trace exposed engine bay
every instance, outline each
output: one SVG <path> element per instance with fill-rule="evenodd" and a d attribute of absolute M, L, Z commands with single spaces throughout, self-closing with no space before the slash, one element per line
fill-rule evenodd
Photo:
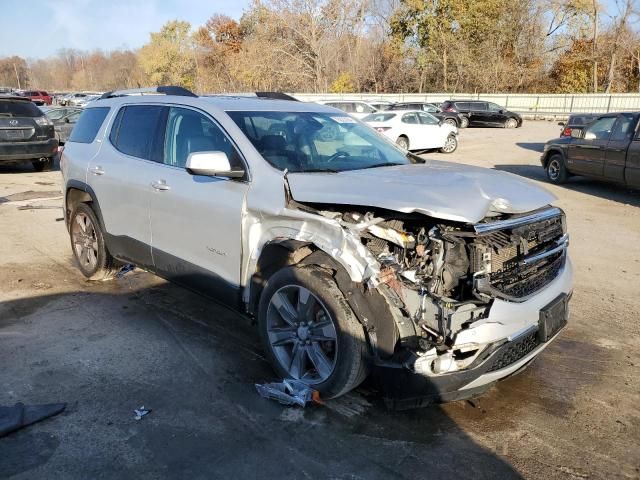
<path fill-rule="evenodd" d="M 415 354 L 408 361 L 415 370 L 428 375 L 438 375 L 466 368 L 483 353 L 485 346 L 472 343 L 462 345 L 456 341 L 460 332 L 473 327 L 487 318 L 493 301 L 497 298 L 511 302 L 523 302 L 543 288 L 557 276 L 564 264 L 568 242 L 563 211 L 557 208 L 548 208 L 524 215 L 492 217 L 474 226 L 436 220 L 422 215 L 364 209 L 342 212 L 320 210 L 322 215 L 338 221 L 347 229 L 359 236 L 363 244 L 380 263 L 375 287 L 384 294 L 388 302 L 399 309 L 404 317 L 411 320 L 411 329 L 399 328 L 400 341 Z"/>

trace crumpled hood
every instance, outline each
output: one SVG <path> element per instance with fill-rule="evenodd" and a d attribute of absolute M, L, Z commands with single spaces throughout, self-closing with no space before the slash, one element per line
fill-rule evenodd
<path fill-rule="evenodd" d="M 367 206 L 387 209 L 405 213 L 417 212 L 446 220 L 477 223 L 491 212 L 508 213 L 522 213 L 545 207 L 557 198 L 551 193 L 529 181 L 515 175 L 489 169 L 448 162 L 428 160 L 425 164 L 416 164 L 348 171 L 337 173 L 290 173 L 287 177 L 293 199 L 300 202 Z"/>

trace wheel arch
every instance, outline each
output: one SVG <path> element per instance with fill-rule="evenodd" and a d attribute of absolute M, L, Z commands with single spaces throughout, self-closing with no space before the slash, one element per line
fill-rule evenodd
<path fill-rule="evenodd" d="M 68 230 L 71 215 L 75 207 L 80 203 L 89 203 L 94 211 L 100 223 L 100 227 L 104 230 L 104 223 L 99 204 L 95 193 L 91 187 L 86 184 L 86 183 L 74 180 L 69 180 L 66 185 L 64 204 L 64 213 L 65 223 Z"/>
<path fill-rule="evenodd" d="M 398 338 L 395 317 L 385 296 L 376 287 L 371 287 L 365 282 L 357 282 L 353 280 L 344 266 L 312 242 L 294 240 L 273 241 L 265 245 L 258 260 L 256 271 L 251 277 L 247 308 L 248 312 L 253 315 L 257 314 L 262 293 L 270 277 L 283 268 L 294 266 L 315 266 L 321 268 L 331 275 L 362 326 L 373 357 L 387 358 L 393 355 Z"/>
<path fill-rule="evenodd" d="M 564 152 L 559 148 L 555 147 L 551 147 L 544 155 L 542 164 L 545 169 L 547 168 L 549 160 L 553 155 L 558 154 L 562 157 L 563 161 L 566 160 Z"/>

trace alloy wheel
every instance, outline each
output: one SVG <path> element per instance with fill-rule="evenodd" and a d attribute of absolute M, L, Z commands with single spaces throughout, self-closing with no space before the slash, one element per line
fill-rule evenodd
<path fill-rule="evenodd" d="M 73 246 L 77 260 L 88 270 L 92 270 L 96 268 L 98 260 L 98 242 L 95 227 L 90 217 L 81 212 L 76 214 L 71 230 Z"/>
<path fill-rule="evenodd" d="M 447 137 L 443 147 L 442 146 L 442 151 L 446 153 L 450 153 L 454 151 L 455 150 L 457 146 L 457 142 L 454 136 L 450 135 L 452 136 Z"/>
<path fill-rule="evenodd" d="M 505 124 L 506 129 L 507 128 L 516 128 L 517 126 L 517 122 L 515 119 L 511 118 L 508 118 Z"/>
<path fill-rule="evenodd" d="M 555 181 L 559 178 L 560 174 L 561 168 L 559 161 L 556 159 L 552 159 L 554 160 L 551 160 L 547 168 L 548 174 L 550 179 L 554 181 Z"/>
<path fill-rule="evenodd" d="M 317 297 L 307 289 L 298 285 L 288 285 L 277 290 L 271 298 L 266 314 L 269 345 L 277 361 L 290 377 L 312 384 L 322 383 L 330 377 L 336 367 L 337 355 L 337 331 L 333 320 L 327 309 Z"/>

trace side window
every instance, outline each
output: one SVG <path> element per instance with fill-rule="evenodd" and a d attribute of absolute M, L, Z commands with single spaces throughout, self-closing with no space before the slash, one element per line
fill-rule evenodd
<path fill-rule="evenodd" d="M 592 123 L 585 131 L 583 138 L 586 140 L 607 140 L 609 137 L 616 121 L 616 117 L 604 117 L 606 118 L 601 118 Z"/>
<path fill-rule="evenodd" d="M 492 112 L 498 112 L 502 110 L 502 107 L 494 103 L 488 103 L 488 110 Z"/>
<path fill-rule="evenodd" d="M 472 109 L 471 104 L 468 102 L 458 102 L 455 104 L 458 110 L 463 111 L 468 111 Z"/>
<path fill-rule="evenodd" d="M 429 105 L 425 105 L 424 109 L 426 112 L 433 113 L 438 113 L 439 111 L 439 109 L 435 107 Z"/>
<path fill-rule="evenodd" d="M 96 107 L 86 109 L 82 112 L 68 140 L 69 142 L 86 143 L 91 143 L 93 142 L 109 111 L 109 107 Z"/>
<path fill-rule="evenodd" d="M 430 125 L 437 125 L 439 122 L 439 120 L 431 115 L 429 115 L 425 113 L 416 113 L 419 118 L 421 124 Z"/>
<path fill-rule="evenodd" d="M 110 139 L 116 149 L 123 153 L 146 160 L 161 161 L 162 141 L 164 130 L 164 118 L 167 108 L 153 105 L 133 105 L 124 107 L 119 113 L 113 125 Z"/>
<path fill-rule="evenodd" d="M 418 117 L 416 113 L 409 113 L 404 115 L 403 114 L 402 121 L 403 123 L 412 124 L 418 124 L 419 122 Z"/>
<path fill-rule="evenodd" d="M 240 158 L 235 148 L 223 131 L 211 120 L 201 113 L 186 108 L 172 107 L 169 112 L 166 131 L 163 163 L 167 165 L 184 168 L 189 154 L 196 152 L 220 151 L 226 153 L 232 166 L 241 166 Z"/>
<path fill-rule="evenodd" d="M 633 118 L 622 114 L 617 120 L 610 138 L 611 141 L 622 141 L 631 139 L 632 133 L 630 130 L 632 123 Z"/>
<path fill-rule="evenodd" d="M 473 102 L 472 106 L 472 110 L 479 111 L 488 111 L 488 107 L 487 103 L 483 102 Z"/>

